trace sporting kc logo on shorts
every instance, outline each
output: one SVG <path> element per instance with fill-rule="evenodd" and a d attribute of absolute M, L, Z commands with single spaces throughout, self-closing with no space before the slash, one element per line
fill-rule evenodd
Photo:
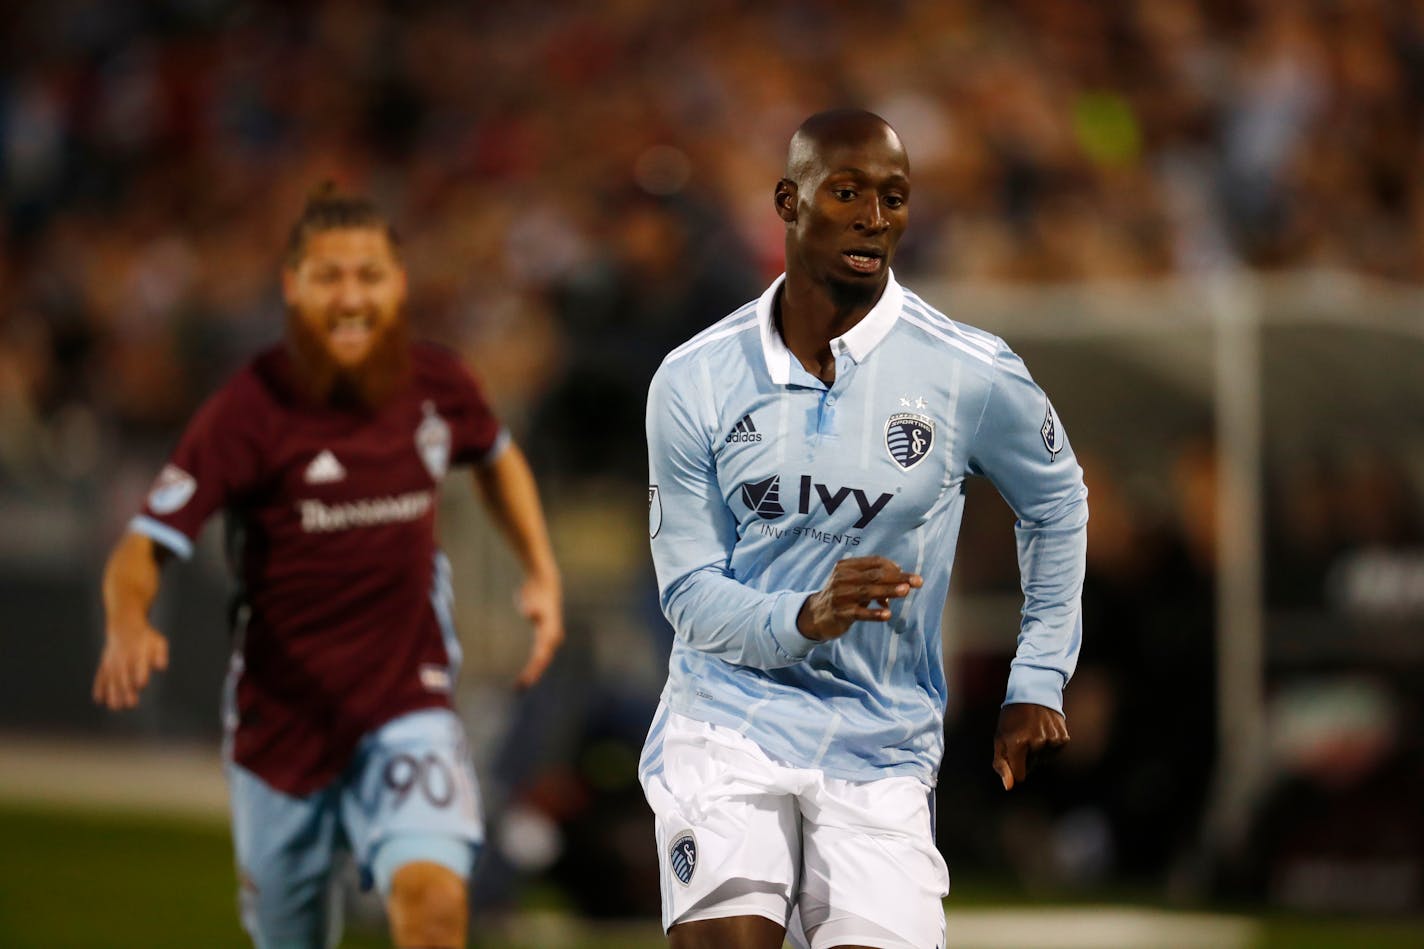
<path fill-rule="evenodd" d="M 694 836 L 688 831 L 676 836 L 669 850 L 670 862 L 674 875 L 682 885 L 688 885 L 695 871 L 697 859 L 697 848 Z"/>

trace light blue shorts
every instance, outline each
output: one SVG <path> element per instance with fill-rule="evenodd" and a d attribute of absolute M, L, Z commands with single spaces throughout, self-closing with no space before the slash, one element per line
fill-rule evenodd
<path fill-rule="evenodd" d="M 363 886 L 374 884 L 386 895 L 395 870 L 410 861 L 433 861 L 468 879 L 483 836 L 481 803 L 460 720 L 448 709 L 429 709 L 401 716 L 364 737 L 345 773 L 328 787 L 301 798 L 278 792 L 248 770 L 229 762 L 228 767 L 242 922 L 259 949 L 319 949 L 340 935 L 340 920 L 332 896 L 331 876 L 337 851 L 350 851 L 360 868 Z"/>

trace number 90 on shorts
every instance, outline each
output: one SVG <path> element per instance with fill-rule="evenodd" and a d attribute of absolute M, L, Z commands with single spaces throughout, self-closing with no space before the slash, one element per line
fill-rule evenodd
<path fill-rule="evenodd" d="M 357 831 L 372 844 L 391 836 L 403 834 L 439 834 L 477 840 L 482 836 L 479 795 L 460 724 L 453 714 L 443 709 L 405 715 L 373 733 L 361 746 L 349 773 L 355 780 L 355 793 L 345 808 L 348 832 Z"/>

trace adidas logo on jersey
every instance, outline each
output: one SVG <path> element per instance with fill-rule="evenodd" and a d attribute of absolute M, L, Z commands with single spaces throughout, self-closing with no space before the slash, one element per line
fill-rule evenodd
<path fill-rule="evenodd" d="M 757 431 L 750 414 L 746 414 L 739 420 L 727 434 L 725 438 L 726 444 L 760 442 L 763 435 Z"/>
<path fill-rule="evenodd" d="M 346 471 L 330 450 L 322 450 L 307 467 L 304 474 L 304 481 L 309 484 L 324 484 L 337 482 L 343 480 L 346 476 Z"/>

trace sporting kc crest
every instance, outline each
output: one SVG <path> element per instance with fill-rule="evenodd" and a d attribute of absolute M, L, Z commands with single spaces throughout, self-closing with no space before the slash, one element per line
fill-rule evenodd
<path fill-rule="evenodd" d="M 695 838 L 689 830 L 677 836 L 669 849 L 669 856 L 672 870 L 675 876 L 681 884 L 688 885 L 695 871 L 697 862 L 697 847 Z"/>
<path fill-rule="evenodd" d="M 885 440 L 887 450 L 891 458 L 904 470 L 912 469 L 928 455 L 934 443 L 934 420 L 920 414 L 903 412 L 890 416 L 886 423 Z"/>

